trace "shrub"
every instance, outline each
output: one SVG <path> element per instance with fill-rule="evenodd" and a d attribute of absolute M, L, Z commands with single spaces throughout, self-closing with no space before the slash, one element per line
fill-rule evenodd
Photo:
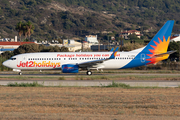
<path fill-rule="evenodd" d="M 112 83 L 106 86 L 107 87 L 115 87 L 126 88 L 130 88 L 130 85 L 129 85 L 122 83 L 116 83 L 113 81 Z"/>
<path fill-rule="evenodd" d="M 42 84 L 38 84 L 37 80 L 36 82 L 30 83 L 16 83 L 18 82 L 12 83 L 8 83 L 8 85 L 6 86 L 13 87 L 42 87 L 43 85 Z"/>

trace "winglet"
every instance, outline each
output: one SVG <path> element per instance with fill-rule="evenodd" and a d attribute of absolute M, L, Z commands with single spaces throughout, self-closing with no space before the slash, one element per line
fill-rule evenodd
<path fill-rule="evenodd" d="M 117 52 L 119 48 L 120 47 L 117 47 L 114 52 L 113 52 L 109 58 L 110 59 L 114 59 L 116 56 Z"/>
<path fill-rule="evenodd" d="M 113 52 L 114 48 L 113 48 L 108 52 Z"/>

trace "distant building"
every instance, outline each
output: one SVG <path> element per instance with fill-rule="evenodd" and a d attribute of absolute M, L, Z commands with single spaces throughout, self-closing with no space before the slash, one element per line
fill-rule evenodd
<path fill-rule="evenodd" d="M 68 45 L 68 39 L 64 39 L 63 41 L 63 45 Z"/>
<path fill-rule="evenodd" d="M 75 41 L 71 39 L 64 39 L 63 41 L 63 45 L 74 44 L 75 44 Z"/>
<path fill-rule="evenodd" d="M 0 54 L 6 51 L 13 51 L 13 50 L 18 48 L 20 45 L 33 43 L 35 42 L 0 42 Z"/>
<path fill-rule="evenodd" d="M 111 48 L 115 48 L 117 46 L 115 45 L 92 45 L 91 48 L 92 51 L 99 51 L 100 48 L 100 51 L 107 51 Z"/>
<path fill-rule="evenodd" d="M 176 42 L 180 41 L 180 34 L 176 34 L 172 35 L 170 39 L 172 39 L 169 41 L 174 42 L 172 41 Z"/>
<path fill-rule="evenodd" d="M 98 44 L 99 43 L 97 39 L 97 35 L 86 35 L 85 40 L 86 41 L 89 43 L 96 44 Z"/>
<path fill-rule="evenodd" d="M 129 39 L 128 38 L 129 35 L 134 34 L 139 38 L 143 35 L 139 33 L 141 32 L 136 30 L 132 30 L 126 31 L 128 30 L 125 31 L 120 33 L 120 37 L 121 37 L 125 39 Z"/>

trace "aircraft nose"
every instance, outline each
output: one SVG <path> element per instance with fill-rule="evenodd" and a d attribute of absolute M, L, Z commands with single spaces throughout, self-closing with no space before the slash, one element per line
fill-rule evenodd
<path fill-rule="evenodd" d="M 2 64 L 7 67 L 8 67 L 8 61 L 4 61 Z"/>

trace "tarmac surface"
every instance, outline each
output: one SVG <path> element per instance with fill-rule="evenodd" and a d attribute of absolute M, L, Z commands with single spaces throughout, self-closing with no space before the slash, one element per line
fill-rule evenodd
<path fill-rule="evenodd" d="M 0 75 L 0 77 L 5 77 L 0 80 L 0 85 L 7 85 L 10 83 L 32 83 L 36 81 L 40 84 L 42 84 L 45 86 L 106 86 L 112 83 L 114 81 L 112 80 L 75 80 L 76 75 L 74 74 L 24 74 L 21 76 L 26 77 L 34 77 L 32 76 L 41 77 L 60 77 L 62 76 L 67 77 L 71 77 L 75 79 L 73 80 L 19 80 L 16 78 L 13 80 L 9 80 L 5 78 L 8 77 L 16 77 L 20 76 L 16 73 L 6 72 L 1 72 Z M 173 81 L 163 80 L 117 80 L 114 82 L 119 83 L 124 83 L 129 85 L 133 87 L 179 87 L 180 85 L 180 80 Z M 179 74 L 149 74 L 131 73 L 123 73 L 122 75 L 130 75 L 151 76 L 179 76 Z M 97 73 L 92 75 L 95 75 L 93 76 L 100 75 L 110 76 L 115 75 L 120 75 L 122 74 L 101 74 Z M 84 72 L 83 74 L 79 74 L 82 76 L 87 76 Z"/>
<path fill-rule="evenodd" d="M 112 83 L 114 81 L 110 80 L 75 80 L 76 75 L 74 74 L 24 74 L 21 76 L 28 77 L 34 76 L 39 77 L 60 77 L 62 76 L 67 77 L 71 77 L 75 79 L 73 80 L 15 80 L 17 79 L 11 80 L 7 80 L 4 78 L 1 79 L 0 81 L 0 85 L 6 85 L 10 83 L 32 83 L 36 81 L 40 84 L 42 84 L 45 86 L 106 86 Z M 129 85 L 133 87 L 180 87 L 180 80 L 173 81 L 163 80 L 117 80 L 114 82 L 119 83 L 124 83 Z M 152 74 L 128 73 L 114 74 L 109 74 L 103 73 L 105 74 L 99 73 L 95 73 L 94 76 L 99 75 L 106 75 L 104 76 L 113 75 L 136 75 L 147 76 L 145 75 L 152 76 L 167 76 L 165 75 L 172 76 L 179 76 L 179 74 Z M 6 77 L 15 76 L 15 77 L 20 76 L 16 73 L 12 72 L 1 72 L 0 75 L 0 77 Z M 86 76 L 86 74 L 82 72 L 81 76 Z"/>
<path fill-rule="evenodd" d="M 41 80 L 37 80 L 38 83 L 41 84 L 43 84 L 45 86 L 106 86 L 112 83 L 114 81 L 108 80 L 44 80 L 46 81 Z M 139 80 L 117 80 L 114 82 L 118 83 L 122 83 L 127 84 L 133 87 L 179 87 L 180 85 L 180 81 L 156 81 L 152 80 L 154 81 L 147 80 L 149 81 Z M 32 83 L 36 81 L 36 80 L 1 80 L 0 83 L 0 85 L 6 85 L 10 83 Z"/>

